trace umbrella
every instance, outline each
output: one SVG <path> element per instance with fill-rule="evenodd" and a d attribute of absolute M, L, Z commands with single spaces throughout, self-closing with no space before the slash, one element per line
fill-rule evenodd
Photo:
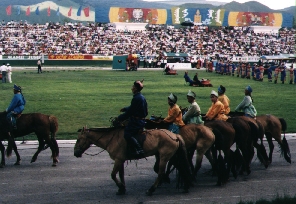
<path fill-rule="evenodd" d="M 189 21 L 185 21 L 180 24 L 183 26 L 193 26 L 195 24 L 193 22 Z"/>

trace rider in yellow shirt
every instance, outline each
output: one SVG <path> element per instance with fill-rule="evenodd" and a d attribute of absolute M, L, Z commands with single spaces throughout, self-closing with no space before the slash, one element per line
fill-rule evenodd
<path fill-rule="evenodd" d="M 224 114 L 225 110 L 224 106 L 218 99 L 218 93 L 213 90 L 212 91 L 210 97 L 211 98 L 212 104 L 205 116 L 204 119 L 207 120 L 221 120 L 225 121 L 229 118 Z"/>
<path fill-rule="evenodd" d="M 168 116 L 165 118 L 164 118 L 163 122 L 167 123 L 171 123 L 169 126 L 168 130 L 169 130 L 177 134 L 179 133 L 179 128 L 184 126 L 185 125 L 182 119 L 182 112 L 179 106 L 176 104 L 177 100 L 177 96 L 171 93 L 168 97 L 168 103 L 170 107 L 169 106 L 168 112 Z"/>
<path fill-rule="evenodd" d="M 224 86 L 220 85 L 218 88 L 218 101 L 220 101 L 224 106 L 225 112 L 223 113 L 227 115 L 228 113 L 229 115 L 230 109 L 230 102 L 229 98 L 225 95 L 226 88 Z"/>

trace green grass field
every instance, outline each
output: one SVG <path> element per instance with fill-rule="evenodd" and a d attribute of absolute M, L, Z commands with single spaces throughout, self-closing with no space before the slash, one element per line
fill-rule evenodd
<path fill-rule="evenodd" d="M 149 116 L 153 114 L 158 115 L 166 116 L 168 108 L 167 99 L 168 95 L 172 92 L 178 96 L 178 105 L 184 107 L 189 105 L 186 99 L 186 95 L 189 89 L 193 90 L 197 95 L 197 102 L 201 108 L 202 113 L 206 112 L 211 104 L 209 96 L 212 89 L 217 91 L 217 87 L 221 84 L 226 87 L 226 95 L 230 98 L 232 111 L 241 102 L 244 96 L 244 88 L 248 85 L 252 85 L 254 103 L 259 115 L 264 114 L 272 114 L 286 119 L 288 126 L 288 132 L 296 132 L 296 123 L 294 106 L 296 97 L 296 84 L 276 84 L 265 81 L 261 82 L 229 76 L 223 76 L 199 70 L 190 70 L 189 74 L 192 79 L 196 71 L 199 73 L 199 78 L 209 78 L 214 87 L 205 88 L 184 86 L 183 70 L 178 70 L 178 75 L 169 76 L 162 75 L 162 71 L 142 70 L 135 72 L 118 71 L 108 70 L 80 70 L 70 71 L 64 70 L 47 71 L 41 74 L 37 74 L 35 70 L 14 71 L 12 77 L 12 84 L 1 84 L 1 95 L 2 99 L 0 105 L 3 111 L 7 108 L 13 96 L 12 88 L 14 83 L 23 87 L 23 93 L 27 101 L 26 107 L 24 113 L 39 112 L 46 114 L 54 114 L 59 120 L 59 131 L 57 135 L 57 139 L 76 139 L 77 135 L 77 130 L 85 125 L 92 127 L 110 126 L 109 119 L 118 115 L 121 108 L 129 105 L 132 98 L 131 86 L 135 80 L 139 80 L 144 78 L 144 88 L 142 92 L 147 99 L 149 111 Z"/>

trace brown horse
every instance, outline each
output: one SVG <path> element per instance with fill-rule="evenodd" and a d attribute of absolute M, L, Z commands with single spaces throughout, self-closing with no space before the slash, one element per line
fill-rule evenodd
<path fill-rule="evenodd" d="M 189 124 L 180 128 L 179 134 L 181 135 L 185 143 L 188 154 L 188 159 L 192 170 L 194 174 L 195 176 L 201 167 L 202 160 L 204 155 L 207 151 L 213 144 L 215 140 L 215 136 L 210 128 L 207 127 L 203 125 L 193 124 Z M 146 122 L 145 128 L 148 129 L 156 129 L 154 128 L 163 129 L 168 129 L 168 127 L 169 123 L 160 122 L 156 122 L 152 120 L 147 119 Z M 196 159 L 195 168 L 192 162 L 192 159 L 195 151 L 196 149 Z M 167 172 L 167 177 L 169 173 L 170 172 Z M 168 169 L 170 169 L 170 166 L 168 166 Z"/>
<path fill-rule="evenodd" d="M 291 155 L 290 151 L 289 146 L 285 137 L 285 132 L 287 128 L 287 124 L 285 120 L 283 118 L 279 118 L 273 115 L 267 114 L 265 115 L 257 116 L 256 119 L 258 121 L 263 125 L 266 138 L 268 142 L 270 151 L 269 154 L 269 161 L 271 164 L 272 160 L 272 154 L 274 149 L 274 145 L 272 141 L 273 137 L 278 143 L 280 147 L 281 151 L 282 154 L 287 162 L 291 163 Z M 282 130 L 284 134 L 283 140 L 281 134 Z"/>
<path fill-rule="evenodd" d="M 184 191 L 187 192 L 191 184 L 192 178 L 189 165 L 186 154 L 185 144 L 181 136 L 173 133 L 167 130 L 148 130 L 144 132 L 146 135 L 146 139 L 143 144 L 143 147 L 146 157 L 158 154 L 160 158 L 158 176 L 154 183 L 146 193 L 148 195 L 152 195 L 160 182 L 161 182 L 165 172 L 165 168 L 169 160 L 174 157 L 176 162 L 174 164 L 180 172 L 180 174 L 184 181 Z M 127 144 L 123 136 L 124 132 L 124 128 L 95 128 L 89 129 L 83 128 L 78 136 L 74 149 L 74 156 L 79 157 L 93 144 L 106 150 L 109 154 L 111 158 L 115 161 L 111 176 L 118 188 L 117 195 L 125 194 L 126 190 L 124 175 L 124 164 L 125 160 L 134 159 L 127 156 Z M 119 171 L 119 181 L 116 176 Z"/>
<path fill-rule="evenodd" d="M 269 146 L 269 163 L 273 162 L 272 161 L 272 154 L 274 149 L 274 145 L 271 138 L 275 139 L 278 143 L 281 150 L 281 152 L 287 162 L 291 163 L 291 155 L 290 151 L 289 146 L 285 137 L 285 132 L 287 128 L 287 124 L 284 118 L 279 118 L 275 116 L 270 114 L 266 114 L 266 115 L 257 116 L 255 120 L 259 122 L 262 124 L 266 138 L 268 142 Z M 229 115 L 232 116 L 239 116 L 245 114 L 241 112 L 230 112 Z M 283 131 L 284 135 L 283 140 L 281 134 L 281 133 Z"/>
<path fill-rule="evenodd" d="M 250 169 L 250 165 L 254 155 L 254 146 L 257 150 L 257 154 L 260 161 L 260 162 L 264 164 L 265 168 L 267 168 L 269 164 L 268 157 L 264 146 L 262 141 L 264 134 L 263 128 L 261 124 L 253 119 L 243 116 L 240 116 L 236 117 L 231 117 L 226 121 L 232 124 L 236 132 L 235 137 L 235 141 L 237 146 L 241 151 L 243 155 L 244 161 L 243 165 L 244 167 L 243 171 L 244 169 L 249 175 L 251 171 Z M 259 138 L 261 142 L 259 145 L 257 142 Z"/>
<path fill-rule="evenodd" d="M 12 131 L 11 133 L 14 138 L 21 137 L 29 134 L 34 132 L 37 136 L 39 143 L 38 149 L 31 159 L 31 163 L 36 161 L 39 153 L 44 149 L 44 145 L 47 144 L 50 148 L 52 152 L 53 163 L 52 166 L 56 166 L 58 162 L 59 148 L 55 137 L 58 130 L 58 121 L 56 117 L 52 115 L 46 115 L 39 113 L 30 113 L 28 114 L 23 114 L 17 119 L 16 123 L 17 129 Z M 0 140 L 2 141 L 8 138 L 8 125 L 6 117 L 7 112 L 0 112 Z M 15 144 L 10 144 L 9 142 L 7 149 L 7 155 L 9 156 L 13 147 L 17 157 L 16 165 L 20 164 L 20 156 L 18 152 L 17 153 L 17 148 Z M 4 147 L 1 141 L 0 144 L 0 148 L 2 156 L 1 165 L 5 165 Z"/>

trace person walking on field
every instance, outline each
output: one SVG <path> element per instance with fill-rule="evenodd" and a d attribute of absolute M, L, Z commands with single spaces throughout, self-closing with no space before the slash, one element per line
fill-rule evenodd
<path fill-rule="evenodd" d="M 7 68 L 7 67 L 4 62 L 3 65 L 1 67 L 2 79 L 2 83 L 6 83 Z"/>
<path fill-rule="evenodd" d="M 38 69 L 38 73 L 42 73 L 41 62 L 40 58 L 37 62 Z"/>
<path fill-rule="evenodd" d="M 12 69 L 9 63 L 7 63 L 7 77 L 8 83 L 12 83 L 11 77 L 12 73 Z"/>

